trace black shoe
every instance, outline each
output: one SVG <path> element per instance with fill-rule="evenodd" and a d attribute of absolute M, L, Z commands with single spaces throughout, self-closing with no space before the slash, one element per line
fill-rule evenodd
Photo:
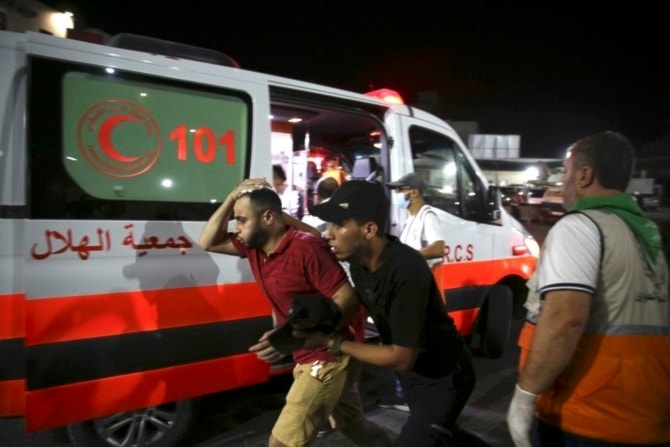
<path fill-rule="evenodd" d="M 332 432 L 334 430 L 330 424 L 327 420 L 319 429 L 317 433 L 317 438 L 322 438 L 326 436 Z"/>
<path fill-rule="evenodd" d="M 401 399 L 396 396 L 391 397 L 383 397 L 377 401 L 377 405 L 382 408 L 386 408 L 395 409 L 407 412 L 411 411 L 407 402 Z"/>

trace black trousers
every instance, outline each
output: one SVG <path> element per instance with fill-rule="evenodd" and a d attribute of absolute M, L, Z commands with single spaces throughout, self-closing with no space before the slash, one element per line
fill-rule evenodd
<path fill-rule="evenodd" d="M 456 420 L 465 406 L 474 388 L 476 380 L 470 351 L 466 347 L 457 363 L 455 371 L 448 376 L 437 378 L 430 378 L 410 372 L 399 377 L 405 396 L 410 408 L 410 414 L 394 445 L 401 447 L 422 447 L 445 446 L 451 445 L 448 440 L 450 431 L 455 427 Z"/>

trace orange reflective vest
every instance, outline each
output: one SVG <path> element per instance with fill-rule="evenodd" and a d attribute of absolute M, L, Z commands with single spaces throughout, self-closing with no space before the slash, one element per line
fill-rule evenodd
<path fill-rule="evenodd" d="M 597 223 L 600 230 L 604 247 L 596 291 L 594 295 L 588 322 L 571 361 L 549 390 L 542 394 L 538 400 L 538 418 L 575 435 L 607 442 L 638 444 L 657 444 L 670 442 L 670 334 L 668 292 L 668 269 L 664 256 L 660 252 L 655 263 L 648 261 L 630 230 L 620 218 L 604 211 L 591 210 L 583 212 Z M 519 339 L 522 350 L 521 369 L 525 362 L 535 325 L 526 322 Z"/>

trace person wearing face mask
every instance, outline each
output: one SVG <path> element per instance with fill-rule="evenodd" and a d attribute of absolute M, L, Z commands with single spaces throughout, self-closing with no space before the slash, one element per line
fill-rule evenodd
<path fill-rule="evenodd" d="M 425 182 L 417 173 L 409 173 L 394 181 L 386 184 L 393 189 L 394 204 L 399 208 L 408 210 L 408 217 L 399 236 L 400 241 L 418 250 L 431 268 L 443 261 L 445 243 L 437 212 L 434 208 L 426 203 L 423 195 L 427 187 Z"/>

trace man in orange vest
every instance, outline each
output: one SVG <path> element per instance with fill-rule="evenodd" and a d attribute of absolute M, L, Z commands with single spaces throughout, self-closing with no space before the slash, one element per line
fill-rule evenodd
<path fill-rule="evenodd" d="M 581 139 L 571 147 L 565 166 L 563 185 L 564 206 L 571 211 L 553 226 L 546 239 L 537 271 L 529 281 L 528 320 L 519 340 L 522 350 L 519 379 L 507 414 L 509 429 L 516 447 L 531 447 L 530 432 L 536 415 L 539 446 L 555 446 L 670 445 L 670 333 L 668 291 L 668 269 L 658 229 L 642 212 L 632 197 L 624 192 L 629 181 L 634 162 L 633 147 L 625 137 L 613 132 L 604 132 Z"/>

